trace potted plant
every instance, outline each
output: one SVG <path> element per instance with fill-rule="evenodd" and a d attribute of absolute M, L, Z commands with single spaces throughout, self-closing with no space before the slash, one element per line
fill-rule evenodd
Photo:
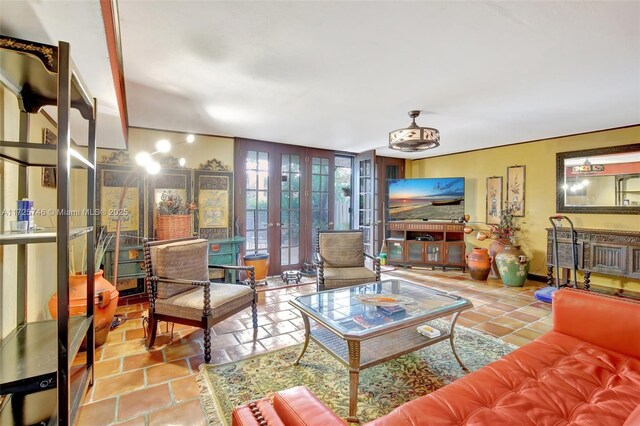
<path fill-rule="evenodd" d="M 517 240 L 517 233 L 521 230 L 520 224 L 516 223 L 517 219 L 513 214 L 513 209 L 509 206 L 505 206 L 500 213 L 500 223 L 490 225 L 490 238 L 495 239 L 490 248 L 490 255 L 493 250 L 494 261 L 499 275 L 505 285 L 510 286 L 522 286 L 526 280 L 529 270 L 530 260 L 521 249 Z"/>
<path fill-rule="evenodd" d="M 110 282 L 103 277 L 103 271 L 101 267 L 106 250 L 114 235 L 108 235 L 103 226 L 96 240 L 95 254 L 94 295 L 94 308 L 95 342 L 96 346 L 100 346 L 105 343 L 113 321 L 119 297 L 119 292 Z M 69 315 L 78 315 L 85 314 L 87 310 L 87 256 L 86 243 L 83 252 L 80 268 L 76 269 L 76 263 L 72 251 L 69 266 Z M 53 318 L 57 318 L 57 293 L 53 293 L 48 303 L 49 310 Z M 86 341 L 81 345 L 84 350 Z"/>
<path fill-rule="evenodd" d="M 158 240 L 162 240 L 186 237 L 191 236 L 191 224 L 192 214 L 196 209 L 196 205 L 192 203 L 187 204 L 183 202 L 182 198 L 179 194 L 169 191 L 164 191 L 161 195 L 161 200 L 157 205 L 157 236 Z"/>

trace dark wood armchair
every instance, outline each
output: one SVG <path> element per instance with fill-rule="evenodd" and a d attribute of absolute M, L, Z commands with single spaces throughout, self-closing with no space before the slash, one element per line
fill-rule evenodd
<path fill-rule="evenodd" d="M 317 228 L 316 249 L 317 285 L 318 291 L 380 281 L 380 260 L 364 252 L 364 241 L 362 231 L 357 230 L 341 231 L 321 231 Z M 374 269 L 371 270 L 365 266 L 365 258 L 372 259 Z"/>
<path fill-rule="evenodd" d="M 257 298 L 253 266 L 240 266 L 208 265 L 208 240 L 192 237 L 187 238 L 152 242 L 144 239 L 144 256 L 147 285 L 150 303 L 146 333 L 146 344 L 149 349 L 154 346 L 159 320 L 204 328 L 204 354 L 205 362 L 211 362 L 211 326 L 249 307 L 252 307 L 252 322 L 254 331 L 257 331 Z M 209 278 L 210 269 L 247 271 L 248 280 L 240 284 L 211 282 Z"/>

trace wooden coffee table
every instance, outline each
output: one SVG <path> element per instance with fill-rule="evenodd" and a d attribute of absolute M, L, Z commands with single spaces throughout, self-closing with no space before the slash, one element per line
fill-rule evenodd
<path fill-rule="evenodd" d="M 468 371 L 456 353 L 454 342 L 454 329 L 459 313 L 474 306 L 467 299 L 419 285 L 396 279 L 325 291 L 297 297 L 289 302 L 301 311 L 306 331 L 302 352 L 294 364 L 298 365 L 306 350 L 311 339 L 349 368 L 349 422 L 357 422 L 357 395 L 360 371 L 422 348 L 449 339 L 454 356 L 464 370 Z M 426 337 L 416 331 L 416 327 L 427 322 L 453 314 L 449 327 L 429 323 L 441 333 L 436 337 Z M 311 330 L 309 318 L 321 325 Z"/>

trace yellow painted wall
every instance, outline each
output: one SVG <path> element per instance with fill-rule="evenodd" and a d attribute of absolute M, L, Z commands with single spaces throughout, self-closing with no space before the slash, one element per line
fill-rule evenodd
<path fill-rule="evenodd" d="M 640 126 L 545 140 L 420 160 L 408 161 L 407 177 L 441 177 L 464 176 L 466 184 L 465 209 L 471 216 L 471 222 L 485 222 L 486 178 L 490 176 L 504 176 L 503 194 L 506 198 L 506 170 L 508 166 L 519 165 L 526 165 L 526 209 L 522 230 L 522 241 L 533 256 L 530 272 L 537 275 L 546 275 L 546 228 L 550 226 L 548 217 L 556 213 L 556 170 L 556 153 L 570 151 L 636 143 L 640 142 Z M 640 218 L 635 215 L 569 214 L 576 228 L 589 228 L 640 231 Z M 593 274 L 592 284 L 621 288 L 629 290 L 640 291 L 640 281 L 615 279 Z M 468 245 L 487 246 L 491 241 L 478 242 L 474 236 L 475 232 L 466 237 Z M 485 225 L 471 225 L 477 229 L 484 229 Z"/>
<path fill-rule="evenodd" d="M 168 139 L 173 145 L 173 150 L 168 154 L 177 158 L 184 157 L 186 160 L 186 167 L 196 169 L 203 163 L 210 159 L 214 158 L 229 166 L 233 171 L 234 145 L 233 138 L 201 135 L 195 135 L 195 140 L 193 144 L 181 144 L 186 139 L 186 134 L 182 133 L 138 128 L 131 128 L 129 132 L 129 153 L 133 158 L 139 152 L 143 150 L 150 152 L 155 151 L 154 146 L 159 139 Z"/>

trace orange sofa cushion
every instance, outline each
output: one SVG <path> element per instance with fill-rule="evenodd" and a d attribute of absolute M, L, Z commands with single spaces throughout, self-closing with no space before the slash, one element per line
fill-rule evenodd
<path fill-rule="evenodd" d="M 397 426 L 420 425 L 537 425 L 622 425 L 630 414 L 640 402 L 640 360 L 607 350 L 566 335 L 551 331 L 538 339 L 501 359 L 439 390 L 400 406 L 388 415 L 369 423 L 368 426 L 391 425 Z"/>
<path fill-rule="evenodd" d="M 368 423 L 364 426 L 488 425 L 571 426 L 621 425 L 632 426 L 640 425 L 640 330 L 640 303 L 581 291 L 565 289 L 554 293 L 554 330 L 504 357 L 430 394 L 404 404 L 387 415 Z M 290 402 L 276 409 L 286 424 L 306 425 L 305 421 L 322 418 L 322 426 L 341 425 L 341 420 L 328 415 L 327 410 L 307 389 L 294 388 L 283 393 Z"/>

